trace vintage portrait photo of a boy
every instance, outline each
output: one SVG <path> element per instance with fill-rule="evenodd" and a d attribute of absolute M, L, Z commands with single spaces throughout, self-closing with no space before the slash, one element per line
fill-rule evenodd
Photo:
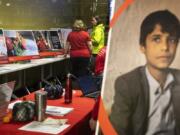
<path fill-rule="evenodd" d="M 167 0 L 163 1 L 161 4 L 152 0 L 141 2 L 138 0 L 132 4 L 119 19 L 112 31 L 110 51 L 107 65 L 106 76 L 104 86 L 103 99 L 107 110 L 109 114 L 109 118 L 112 125 L 118 134 L 123 135 L 180 135 L 180 70 L 180 66 L 178 63 L 179 56 L 178 51 L 180 32 L 180 16 L 178 8 L 176 4 L 180 5 L 179 1 L 171 3 Z"/>

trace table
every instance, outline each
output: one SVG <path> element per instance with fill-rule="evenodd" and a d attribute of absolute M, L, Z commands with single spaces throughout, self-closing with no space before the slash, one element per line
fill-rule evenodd
<path fill-rule="evenodd" d="M 31 62 L 24 64 L 17 64 L 19 63 L 15 64 L 4 64 L 0 66 L 0 75 L 9 73 L 18 71 L 30 68 L 39 66 L 47 64 L 53 63 L 64 60 L 65 58 L 64 59 L 63 55 L 60 55 L 60 56 L 52 58 L 48 58 L 36 59 L 32 59 Z"/>
<path fill-rule="evenodd" d="M 91 112 L 93 108 L 95 101 L 94 99 L 85 97 L 82 97 L 82 95 L 81 91 L 77 91 L 77 89 L 73 95 L 73 100 L 71 104 L 66 104 L 64 103 L 64 99 L 63 97 L 59 99 L 55 100 L 48 100 L 47 103 L 49 105 L 58 106 L 69 107 L 73 107 L 74 109 L 73 111 L 66 115 L 62 117 L 57 117 L 60 118 L 67 118 L 70 125 L 69 127 L 59 134 L 62 135 L 90 135 L 91 133 L 89 126 L 89 119 L 91 116 Z M 28 123 L 30 122 L 23 123 L 11 122 L 12 123 L 4 124 L 0 125 L 0 134 L 5 135 L 42 135 L 46 133 L 31 132 L 19 130 L 17 129 Z M 34 94 L 31 94 L 25 97 L 27 98 L 25 99 L 34 101 Z M 53 115 L 52 117 L 54 117 Z"/>
<path fill-rule="evenodd" d="M 25 63 L 7 64 L 0 65 L 0 82 L 1 84 L 4 83 L 11 81 L 16 80 L 16 86 L 14 90 L 16 91 L 15 94 L 18 93 L 20 92 L 15 90 L 21 90 L 22 89 L 26 87 L 29 87 L 29 89 L 33 88 L 35 84 L 37 87 L 34 88 L 41 88 L 42 86 L 42 85 L 41 81 L 45 79 L 45 80 L 53 76 L 58 76 L 63 78 L 66 75 L 69 70 L 69 57 L 66 58 L 65 59 L 63 55 L 59 55 L 59 56 L 51 58 L 33 59 L 29 62 Z"/>

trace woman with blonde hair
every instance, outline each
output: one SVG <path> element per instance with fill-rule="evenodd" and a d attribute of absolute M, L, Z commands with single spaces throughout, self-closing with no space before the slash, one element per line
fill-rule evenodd
<path fill-rule="evenodd" d="M 74 24 L 73 25 L 72 32 L 70 32 L 67 38 L 67 40 L 65 48 L 65 58 L 68 53 L 70 54 L 70 60 L 72 68 L 72 74 L 73 74 L 78 77 L 81 76 L 87 75 L 88 73 L 88 69 L 91 52 L 91 45 L 92 47 L 91 39 L 88 33 L 88 32 L 85 31 L 85 25 L 83 21 L 81 20 L 75 20 Z"/>

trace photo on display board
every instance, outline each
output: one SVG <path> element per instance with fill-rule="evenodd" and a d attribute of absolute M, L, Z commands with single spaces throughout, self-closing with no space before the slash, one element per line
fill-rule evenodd
<path fill-rule="evenodd" d="M 33 33 L 36 43 L 38 47 L 39 52 L 44 52 L 52 49 L 52 47 L 47 40 L 47 38 L 45 38 L 45 32 L 40 30 L 36 31 L 33 31 Z"/>
<path fill-rule="evenodd" d="M 3 34 L 3 30 L 1 28 L 0 31 L 0 61 L 7 59 L 7 50 L 5 42 L 5 39 Z"/>
<path fill-rule="evenodd" d="M 33 31 L 34 37 L 36 41 L 38 48 L 38 49 L 40 52 L 55 51 L 60 51 L 58 50 L 63 49 L 63 45 L 60 39 L 60 37 L 57 30 L 39 30 L 37 31 Z"/>
<path fill-rule="evenodd" d="M 63 48 L 61 44 L 60 39 L 58 33 L 58 31 L 56 30 L 49 30 L 47 31 L 42 31 L 42 33 L 43 33 L 46 40 L 50 46 L 51 47 L 51 51 L 57 51 Z"/>
<path fill-rule="evenodd" d="M 61 44 L 63 48 L 65 47 L 68 34 L 73 30 L 70 28 L 59 28 L 57 29 L 60 40 Z"/>
<path fill-rule="evenodd" d="M 7 52 L 8 56 L 26 56 L 39 55 L 38 48 L 33 36 L 32 31 L 28 31 L 12 30 L 5 30 L 4 33 L 7 48 Z"/>
<path fill-rule="evenodd" d="M 47 36 L 49 36 L 49 40 L 52 45 L 52 48 L 55 49 L 62 49 L 62 47 L 58 33 L 58 31 L 47 31 Z"/>

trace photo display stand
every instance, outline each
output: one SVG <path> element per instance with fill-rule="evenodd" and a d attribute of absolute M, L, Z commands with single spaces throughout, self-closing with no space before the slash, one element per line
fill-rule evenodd
<path fill-rule="evenodd" d="M 3 31 L 4 30 L 0 29 L 0 64 L 7 64 L 8 62 L 7 48 L 5 42 L 4 33 L 3 35 Z"/>
<path fill-rule="evenodd" d="M 40 57 L 52 57 L 64 54 L 64 50 L 61 44 L 59 36 L 57 31 L 55 30 L 39 30 L 37 31 L 33 31 L 33 33 L 36 43 L 38 47 Z"/>
<path fill-rule="evenodd" d="M 58 34 L 60 38 L 61 43 L 63 47 L 64 48 L 66 44 L 67 38 L 69 34 L 72 30 L 71 28 L 57 28 Z"/>
<path fill-rule="evenodd" d="M 7 51 L 8 59 L 10 63 L 14 62 L 23 61 L 30 61 L 31 59 L 35 59 L 40 58 L 38 48 L 33 35 L 32 31 L 18 30 L 4 30 L 4 32 L 5 42 L 7 47 Z"/>

